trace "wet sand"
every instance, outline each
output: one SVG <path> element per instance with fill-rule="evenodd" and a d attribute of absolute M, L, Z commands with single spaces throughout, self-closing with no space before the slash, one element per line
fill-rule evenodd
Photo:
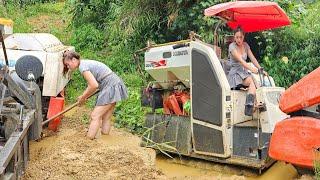
<path fill-rule="evenodd" d="M 176 157 L 172 159 L 164 155 L 157 155 L 153 149 L 140 147 L 141 138 L 123 130 L 112 128 L 110 135 L 101 135 L 99 139 L 94 140 L 90 140 L 85 137 L 87 129 L 87 125 L 81 123 L 81 117 L 90 113 L 89 109 L 81 108 L 77 108 L 67 113 L 64 118 L 58 132 L 44 131 L 44 137 L 40 142 L 30 142 L 30 160 L 23 179 L 222 179 L 230 179 L 234 180 L 241 179 L 279 179 L 287 180 L 297 178 L 297 173 L 292 165 L 278 162 L 260 176 L 254 171 L 241 167 L 222 164 L 186 157 Z M 301 179 L 312 178 L 311 176 L 303 176 Z"/>

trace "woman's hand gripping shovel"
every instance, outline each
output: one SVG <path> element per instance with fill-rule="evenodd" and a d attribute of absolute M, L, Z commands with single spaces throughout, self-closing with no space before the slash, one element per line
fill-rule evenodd
<path fill-rule="evenodd" d="M 67 112 L 72 109 L 78 105 L 79 105 L 79 102 L 77 102 L 68 107 L 64 110 L 48 119 L 42 122 L 42 126 L 43 126 L 53 120 L 57 118 Z M 99 92 L 97 89 L 95 92 L 90 95 L 87 99 L 91 98 L 93 96 Z"/>

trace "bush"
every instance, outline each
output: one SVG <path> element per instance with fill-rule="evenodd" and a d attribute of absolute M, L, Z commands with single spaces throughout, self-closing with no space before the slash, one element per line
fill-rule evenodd
<path fill-rule="evenodd" d="M 138 74 L 124 74 L 120 76 L 123 78 L 123 79 L 125 83 L 128 88 L 129 93 L 129 97 L 128 100 L 123 101 L 117 104 L 116 113 L 115 111 L 116 116 L 116 120 L 115 122 L 117 127 L 125 127 L 129 129 L 131 131 L 137 133 L 142 133 L 143 131 L 144 115 L 146 112 L 141 106 L 141 101 L 140 88 L 143 84 L 143 82 L 141 78 Z"/>
<path fill-rule="evenodd" d="M 307 9 L 306 10 L 303 4 L 292 5 L 288 10 L 289 14 L 293 20 L 293 24 L 289 27 L 284 28 L 271 32 L 266 32 L 262 34 L 266 41 L 266 49 L 264 53 L 263 63 L 269 72 L 275 79 L 276 83 L 281 86 L 288 87 L 315 69 L 320 65 L 319 49 L 320 35 L 320 23 L 313 20 L 316 15 L 320 13 L 320 3 L 317 3 Z M 288 58 L 288 63 L 282 61 L 282 59 Z"/>
<path fill-rule="evenodd" d="M 104 34 L 100 31 L 92 24 L 90 24 L 86 23 L 78 27 L 74 32 L 71 38 L 71 45 L 72 43 L 75 47 L 75 48 L 79 50 L 84 49 L 94 51 L 98 51 L 104 48 L 105 38 Z"/>

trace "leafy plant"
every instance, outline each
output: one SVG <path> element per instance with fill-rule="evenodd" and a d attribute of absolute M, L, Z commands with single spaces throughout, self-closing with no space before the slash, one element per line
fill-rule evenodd
<path fill-rule="evenodd" d="M 320 179 L 320 148 L 316 149 L 314 151 L 315 156 L 313 157 L 315 157 L 314 162 L 314 168 L 316 179 Z"/>
<path fill-rule="evenodd" d="M 288 87 L 295 82 L 318 67 L 319 67 L 319 48 L 320 37 L 319 32 L 320 22 L 314 22 L 313 19 L 320 11 L 320 3 L 311 4 L 314 6 L 306 7 L 303 3 L 297 4 L 290 1 L 286 1 L 287 3 L 286 10 L 292 20 L 292 26 L 269 32 L 264 32 L 261 39 L 266 39 L 262 43 L 265 48 L 263 59 L 264 66 L 275 79 L 276 83 L 281 86 Z M 282 59 L 288 59 L 284 63 Z"/>
<path fill-rule="evenodd" d="M 129 93 L 129 97 L 127 100 L 117 103 L 115 115 L 116 115 L 115 125 L 118 127 L 125 127 L 131 131 L 134 132 L 138 133 L 142 133 L 143 131 L 144 116 L 146 112 L 146 110 L 145 109 L 141 107 L 141 101 L 140 88 L 143 84 L 142 80 L 138 75 L 134 74 L 123 74 L 123 76 L 122 77 L 128 88 Z"/>
<path fill-rule="evenodd" d="M 103 33 L 97 29 L 96 28 L 93 24 L 87 23 L 86 23 L 77 28 L 74 32 L 71 38 L 71 44 L 74 44 L 77 50 L 78 49 L 84 49 L 94 51 L 98 51 L 104 48 L 105 38 Z"/>

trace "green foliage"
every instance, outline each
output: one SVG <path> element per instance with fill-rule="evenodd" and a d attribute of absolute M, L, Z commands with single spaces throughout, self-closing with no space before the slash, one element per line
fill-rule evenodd
<path fill-rule="evenodd" d="M 87 114 L 82 114 L 82 117 L 81 115 L 80 119 L 83 124 L 89 124 L 90 118 L 91 117 Z"/>
<path fill-rule="evenodd" d="M 320 23 L 313 20 L 320 12 L 320 3 L 313 4 L 308 8 L 303 4 L 296 4 L 290 3 L 286 10 L 292 20 L 292 26 L 284 28 L 271 32 L 266 32 L 262 33 L 263 37 L 265 40 L 265 48 L 263 62 L 264 66 L 275 79 L 276 83 L 280 86 L 288 87 L 295 82 L 318 67 L 320 64 L 319 50 L 320 34 Z M 280 60 L 287 56 L 288 60 L 288 64 Z"/>
<path fill-rule="evenodd" d="M 58 0 L 4 0 L 3 3 L 4 6 L 8 6 L 12 5 L 22 8 L 24 8 L 28 6 L 33 5 L 40 3 L 54 3 Z"/>
<path fill-rule="evenodd" d="M 315 156 L 314 163 L 314 170 L 316 179 L 320 179 L 320 148 L 316 149 L 314 151 L 314 158 Z"/>
<path fill-rule="evenodd" d="M 115 115 L 116 113 L 116 119 L 115 123 L 116 127 L 125 127 L 131 131 L 134 132 L 138 133 L 142 133 L 143 131 L 144 116 L 146 112 L 145 109 L 142 108 L 140 103 L 141 99 L 140 92 L 140 87 L 141 87 L 143 83 L 141 79 L 138 75 L 132 74 L 124 74 L 122 77 L 128 87 L 129 95 L 129 96 L 128 100 L 122 101 L 118 103 L 117 102 L 116 110 Z"/>
<path fill-rule="evenodd" d="M 315 173 L 316 179 L 320 179 L 320 163 L 319 162 L 315 164 Z"/>
<path fill-rule="evenodd" d="M 67 27 L 67 26 L 70 21 L 70 16 L 64 6 L 64 3 L 38 3 L 33 5 L 29 5 L 22 9 L 18 6 L 14 4 L 8 4 L 5 6 L 0 6 L 0 17 L 5 18 L 12 19 L 14 23 L 13 25 L 13 29 L 15 33 L 26 33 L 33 32 L 50 33 L 58 37 L 62 42 L 66 44 L 70 44 L 69 39 L 71 29 Z"/>
<path fill-rule="evenodd" d="M 72 8 L 71 12 L 73 17 L 72 24 L 75 30 L 72 36 L 71 41 L 78 51 L 93 51 L 105 58 L 100 61 L 107 64 L 115 71 L 119 73 L 135 73 L 137 70 L 137 63 L 142 64 L 143 55 L 138 56 L 138 61 L 133 60 L 133 55 L 135 51 L 146 46 L 146 42 L 149 40 L 160 43 L 188 38 L 189 31 L 194 30 L 210 42 L 214 39 L 210 29 L 219 21 L 212 18 L 205 18 L 202 10 L 211 5 L 222 2 L 227 2 L 222 0 L 213 0 L 203 1 L 199 3 L 195 0 L 181 1 L 170 1 L 158 0 L 154 1 L 142 0 L 127 0 L 123 1 L 111 0 L 108 1 L 104 0 L 78 0 L 76 1 L 68 1 L 67 4 Z"/>
<path fill-rule="evenodd" d="M 85 89 L 87 85 L 86 82 L 82 76 L 79 71 L 75 71 L 72 75 L 71 79 L 68 84 L 66 91 L 66 93 L 67 101 L 72 102 L 76 102 L 78 96 L 80 96 Z M 73 88 L 70 88 L 71 87 Z"/>
<path fill-rule="evenodd" d="M 105 39 L 104 38 L 104 34 L 100 31 L 97 29 L 96 29 L 94 25 L 89 23 L 86 23 L 77 28 L 74 32 L 71 39 L 71 44 L 74 44 L 76 49 L 84 49 L 93 51 L 97 51 L 101 50 L 104 46 Z"/>

